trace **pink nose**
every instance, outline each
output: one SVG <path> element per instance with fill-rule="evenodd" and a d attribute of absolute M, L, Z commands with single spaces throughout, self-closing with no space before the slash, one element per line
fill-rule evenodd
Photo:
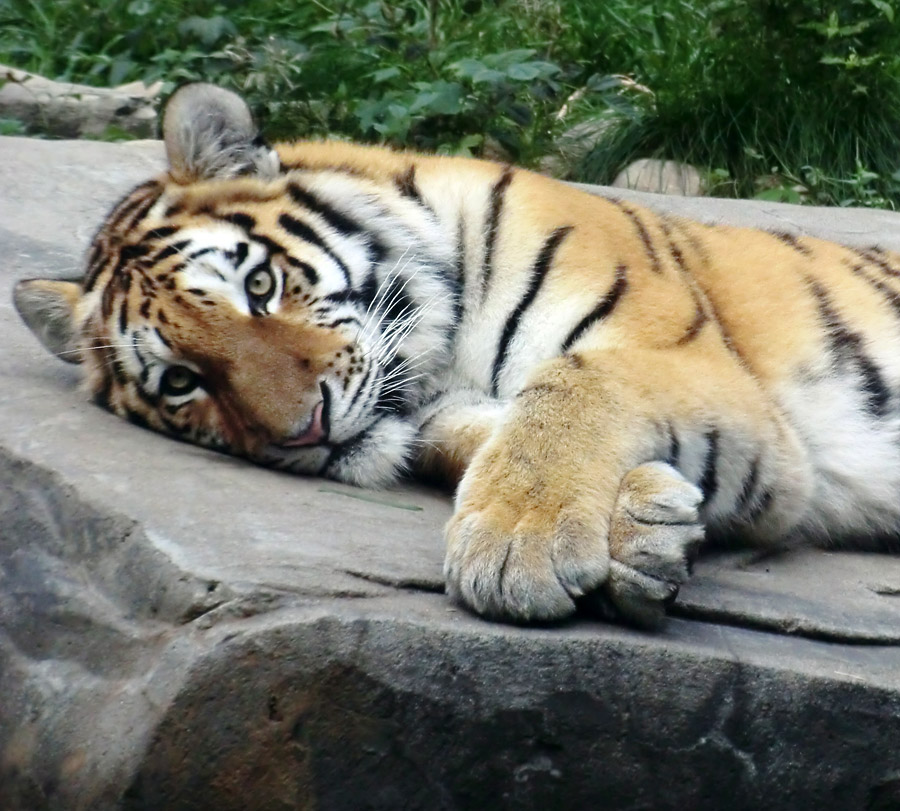
<path fill-rule="evenodd" d="M 326 433 L 323 424 L 323 415 L 324 401 L 321 401 L 315 406 L 310 423 L 306 430 L 296 437 L 281 443 L 283 447 L 295 447 L 319 444 L 325 437 Z"/>

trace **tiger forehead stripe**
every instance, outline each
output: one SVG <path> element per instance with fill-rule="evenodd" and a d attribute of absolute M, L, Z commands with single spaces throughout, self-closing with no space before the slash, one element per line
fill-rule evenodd
<path fill-rule="evenodd" d="M 288 233 L 300 239 L 316 246 L 332 260 L 342 272 L 346 286 L 350 287 L 352 283 L 350 272 L 346 264 L 313 228 L 287 213 L 282 213 L 278 219 L 279 225 Z"/>
<path fill-rule="evenodd" d="M 360 224 L 334 207 L 320 200 L 315 194 L 293 182 L 288 185 L 287 189 L 289 195 L 294 202 L 321 217 L 329 226 L 342 235 L 349 236 L 362 233 L 364 229 Z"/>
<path fill-rule="evenodd" d="M 84 291 L 88 292 L 92 290 L 102 272 L 108 268 L 115 260 L 115 247 L 109 239 L 118 239 L 119 234 L 128 233 L 144 218 L 162 194 L 163 186 L 158 180 L 151 180 L 137 187 L 120 201 L 104 224 L 95 235 L 83 282 Z M 101 261 L 105 253 L 108 254 L 105 261 Z"/>

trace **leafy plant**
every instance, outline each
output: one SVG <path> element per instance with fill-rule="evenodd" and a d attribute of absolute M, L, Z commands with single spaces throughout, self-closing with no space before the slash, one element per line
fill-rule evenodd
<path fill-rule="evenodd" d="M 234 88 L 246 95 L 272 138 L 326 135 L 407 145 L 449 153 L 484 155 L 536 166 L 555 155 L 554 170 L 573 179 L 608 183 L 631 159 L 656 156 L 691 162 L 705 172 L 711 193 L 819 203 L 891 206 L 900 201 L 896 176 L 900 163 L 900 25 L 893 0 L 662 0 L 586 2 L 571 0 L 309 0 L 0 0 L 0 61 L 54 78 L 100 85 L 163 79 L 168 90 L 185 81 L 206 80 Z"/>

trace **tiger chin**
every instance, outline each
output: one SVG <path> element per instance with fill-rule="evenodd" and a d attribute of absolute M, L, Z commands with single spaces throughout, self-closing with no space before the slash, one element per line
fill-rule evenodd
<path fill-rule="evenodd" d="M 114 207 L 93 238 L 81 280 L 24 280 L 15 289 L 15 307 L 50 352 L 82 367 L 85 387 L 96 403 L 142 426 L 276 468 L 377 488 L 409 473 L 456 486 L 455 512 L 446 529 L 446 579 L 449 596 L 485 617 L 520 622 L 557 620 L 571 614 L 583 596 L 635 624 L 655 626 L 688 574 L 690 558 L 707 533 L 769 546 L 800 537 L 876 548 L 900 528 L 900 351 L 900 257 L 877 248 L 859 250 L 800 236 L 693 223 L 610 197 L 595 196 L 521 169 L 470 159 L 427 156 L 336 142 L 268 144 L 259 137 L 246 104 L 235 94 L 201 83 L 179 89 L 167 106 L 164 124 L 168 171 L 136 188 Z"/>

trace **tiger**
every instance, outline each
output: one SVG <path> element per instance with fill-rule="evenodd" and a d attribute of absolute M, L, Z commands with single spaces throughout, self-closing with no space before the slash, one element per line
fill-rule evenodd
<path fill-rule="evenodd" d="M 47 350 L 83 369 L 84 387 L 94 402 L 138 425 L 277 469 L 377 489 L 409 476 L 455 490 L 452 516 L 446 526 L 444 575 L 448 597 L 484 618 L 517 623 L 556 622 L 593 603 L 623 622 L 658 628 L 705 539 L 753 544 L 764 550 L 803 540 L 887 550 L 900 528 L 900 256 L 876 246 L 861 249 L 796 235 L 689 221 L 506 164 L 335 141 L 267 143 L 241 96 L 211 84 L 190 84 L 177 90 L 166 105 L 162 128 L 168 164 L 164 174 L 139 185 L 114 206 L 92 239 L 81 279 L 30 279 L 15 286 L 14 305 Z"/>

